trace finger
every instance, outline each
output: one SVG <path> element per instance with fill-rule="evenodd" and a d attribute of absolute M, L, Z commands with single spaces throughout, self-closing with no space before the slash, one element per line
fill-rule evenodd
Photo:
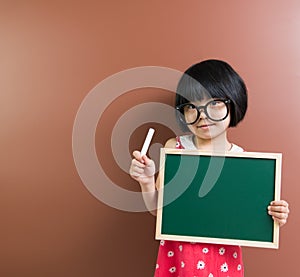
<path fill-rule="evenodd" d="M 129 171 L 132 176 L 135 176 L 140 175 L 144 173 L 145 169 L 144 167 L 140 167 L 135 165 L 133 165 L 131 166 Z"/>
<path fill-rule="evenodd" d="M 152 164 L 153 162 L 154 161 L 149 158 L 147 158 L 149 157 L 145 155 L 142 157 L 146 166 L 148 166 Z"/>
<path fill-rule="evenodd" d="M 281 226 L 283 226 L 285 223 L 286 225 L 287 219 L 281 219 L 274 217 L 272 217 L 275 222 L 276 222 Z"/>
<path fill-rule="evenodd" d="M 135 172 L 139 174 L 140 174 L 144 173 L 144 168 L 137 167 L 133 167 L 133 172 Z"/>
<path fill-rule="evenodd" d="M 137 177 L 135 178 L 142 176 L 140 175 L 144 174 L 144 170 L 143 168 L 135 167 L 131 167 L 130 170 L 130 175 L 133 177 Z"/>
<path fill-rule="evenodd" d="M 129 169 L 129 173 L 133 178 L 137 178 L 138 177 L 142 174 L 143 174 L 145 169 L 145 165 L 144 164 L 140 162 L 135 159 L 133 159 L 131 163 L 131 165 Z"/>
<path fill-rule="evenodd" d="M 286 206 L 269 206 L 268 209 L 269 211 L 276 212 L 285 213 L 289 213 L 289 208 Z"/>
<path fill-rule="evenodd" d="M 144 168 L 145 166 L 146 165 L 138 160 L 134 159 L 133 158 L 131 165 L 134 167 Z"/>
<path fill-rule="evenodd" d="M 138 178 L 140 175 L 140 174 L 134 171 L 130 171 L 130 176 L 134 178 Z"/>
<path fill-rule="evenodd" d="M 273 201 L 269 204 L 272 206 L 283 206 L 287 207 L 290 205 L 284 200 L 276 200 L 278 201 Z"/>
<path fill-rule="evenodd" d="M 136 150 L 132 152 L 134 153 L 133 154 L 134 158 L 140 161 L 142 161 L 142 159 L 141 152 L 137 150 Z"/>
<path fill-rule="evenodd" d="M 267 213 L 273 217 L 280 220 L 282 219 L 286 219 L 288 218 L 288 214 L 286 213 L 274 212 L 270 211 Z"/>

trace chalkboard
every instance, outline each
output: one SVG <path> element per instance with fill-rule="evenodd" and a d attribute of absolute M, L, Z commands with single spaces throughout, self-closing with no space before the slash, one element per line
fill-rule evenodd
<path fill-rule="evenodd" d="M 282 154 L 278 153 L 259 153 L 253 152 L 231 153 L 211 153 L 192 150 L 166 149 L 161 149 L 160 164 L 156 234 L 156 239 L 225 244 L 269 248 L 279 248 L 279 225 L 275 223 L 267 212 L 267 207 L 271 201 L 280 199 L 281 167 Z"/>

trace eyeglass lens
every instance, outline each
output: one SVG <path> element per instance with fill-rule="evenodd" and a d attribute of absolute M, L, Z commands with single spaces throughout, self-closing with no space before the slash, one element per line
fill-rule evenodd
<path fill-rule="evenodd" d="M 180 119 L 186 124 L 194 124 L 199 119 L 201 112 L 204 112 L 206 116 L 210 119 L 214 121 L 219 121 L 223 120 L 227 117 L 228 113 L 228 108 L 224 100 L 213 100 L 208 102 L 205 106 L 200 106 L 198 107 L 193 104 L 189 103 L 181 105 L 178 110 L 180 111 Z"/>

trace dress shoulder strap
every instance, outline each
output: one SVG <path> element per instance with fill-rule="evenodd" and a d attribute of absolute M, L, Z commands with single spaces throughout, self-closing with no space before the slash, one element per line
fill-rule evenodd
<path fill-rule="evenodd" d="M 175 148 L 178 149 L 184 149 L 184 148 L 181 142 L 180 137 L 181 136 L 177 136 L 176 139 L 176 144 Z"/>

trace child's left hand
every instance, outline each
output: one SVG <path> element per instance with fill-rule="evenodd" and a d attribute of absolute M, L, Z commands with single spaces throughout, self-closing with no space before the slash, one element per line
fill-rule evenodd
<path fill-rule="evenodd" d="M 289 206 L 287 202 L 283 200 L 278 200 L 280 201 L 272 201 L 268 207 L 268 214 L 272 216 L 273 220 L 279 224 L 279 226 L 283 226 L 287 221 L 288 216 L 289 212 Z"/>

